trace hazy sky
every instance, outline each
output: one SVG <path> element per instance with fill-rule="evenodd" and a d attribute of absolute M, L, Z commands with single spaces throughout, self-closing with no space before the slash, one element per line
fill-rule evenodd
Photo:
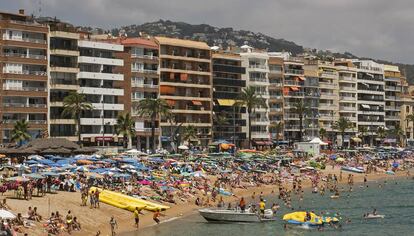
<path fill-rule="evenodd" d="M 24 8 L 28 14 L 33 13 L 38 16 L 41 5 L 41 16 L 56 16 L 77 25 L 88 25 L 109 28 L 133 24 L 140 24 L 161 19 L 185 22 L 195 24 L 205 23 L 219 27 L 230 27 L 264 33 L 277 38 L 283 38 L 307 47 L 343 52 L 348 51 L 356 55 L 384 59 L 413 64 L 414 58 L 414 1 L 410 0 L 0 0 L 0 6 L 2 10 L 15 12 L 20 8 Z"/>

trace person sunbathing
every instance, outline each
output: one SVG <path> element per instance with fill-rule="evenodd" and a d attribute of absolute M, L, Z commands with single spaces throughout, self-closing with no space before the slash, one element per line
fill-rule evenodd
<path fill-rule="evenodd" d="M 80 231 L 81 229 L 81 224 L 77 221 L 77 217 L 74 217 L 73 220 L 72 227 L 73 225 L 73 230 L 75 230 Z"/>
<path fill-rule="evenodd" d="M 7 210 L 11 210 L 11 208 L 7 203 L 6 197 L 5 200 L 4 198 L 1 204 L 0 203 L 0 208 Z"/>

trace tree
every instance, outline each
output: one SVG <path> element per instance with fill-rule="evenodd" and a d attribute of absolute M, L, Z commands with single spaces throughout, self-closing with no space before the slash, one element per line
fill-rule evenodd
<path fill-rule="evenodd" d="M 74 119 L 77 126 L 78 144 L 82 145 L 81 138 L 81 122 L 80 124 L 81 115 L 83 111 L 92 110 L 93 108 L 92 104 L 86 101 L 86 97 L 84 94 L 80 94 L 76 92 L 71 92 L 70 94 L 63 99 L 63 105 L 64 109 L 62 113 L 62 116 L 70 116 Z"/>
<path fill-rule="evenodd" d="M 169 104 L 163 99 L 158 98 L 156 99 L 150 98 L 146 98 L 144 99 L 139 101 L 136 107 L 137 112 L 138 110 L 138 115 L 142 117 L 149 117 L 151 120 L 151 138 L 152 142 L 151 147 L 153 153 L 155 153 L 155 148 L 156 143 L 155 132 L 157 115 L 159 117 L 163 116 L 168 117 L 169 117 L 171 112 Z"/>
<path fill-rule="evenodd" d="M 23 141 L 28 140 L 32 137 L 30 135 L 28 132 L 28 122 L 25 120 L 19 120 L 18 122 L 17 120 L 12 131 L 11 132 L 11 141 L 18 143 L 19 146 L 21 146 L 23 142 Z"/>
<path fill-rule="evenodd" d="M 403 135 L 404 137 L 404 131 L 400 128 L 402 127 L 398 126 L 393 129 L 388 130 L 388 133 L 396 138 L 398 143 L 402 146 L 402 142 L 401 142 Z"/>
<path fill-rule="evenodd" d="M 119 134 L 123 135 L 123 144 L 124 148 L 126 148 L 130 149 L 132 146 L 132 135 L 135 134 L 135 123 L 130 114 L 131 113 L 124 113 L 126 114 L 121 114 L 118 116 L 116 126 L 115 125 L 116 132 L 119 136 Z"/>
<path fill-rule="evenodd" d="M 299 118 L 299 139 L 300 143 L 302 141 L 303 133 L 303 120 L 304 116 L 310 112 L 310 107 L 305 103 L 303 99 L 299 99 L 293 106 L 293 113 L 297 114 Z"/>
<path fill-rule="evenodd" d="M 269 127 L 270 131 L 273 131 L 274 130 L 276 134 L 276 139 L 278 146 L 279 144 L 279 135 L 283 128 L 283 122 L 279 121 L 281 122 L 271 122 Z"/>
<path fill-rule="evenodd" d="M 198 137 L 197 135 L 197 131 L 196 127 L 195 127 L 191 125 L 184 127 L 183 136 L 183 140 L 187 140 L 189 146 L 191 142 L 191 139 L 194 139 Z"/>
<path fill-rule="evenodd" d="M 335 122 L 333 127 L 339 131 L 341 135 L 342 143 L 342 147 L 344 147 L 344 142 L 345 134 L 346 130 L 352 127 L 352 124 L 348 118 L 344 117 L 340 117 L 338 121 Z"/>
<path fill-rule="evenodd" d="M 228 120 L 226 116 L 222 114 L 219 114 L 214 116 L 214 121 L 218 129 L 217 134 L 218 132 L 219 136 L 218 138 L 223 138 L 223 127 L 228 124 Z"/>
<path fill-rule="evenodd" d="M 381 126 L 377 128 L 377 135 L 380 139 L 384 139 L 386 137 L 387 133 L 386 129 L 384 128 L 386 127 Z"/>
<path fill-rule="evenodd" d="M 359 129 L 360 134 L 361 134 L 363 142 L 362 144 L 364 144 L 364 140 L 366 135 L 368 131 L 368 128 L 365 126 L 360 126 Z"/>
<path fill-rule="evenodd" d="M 251 142 L 251 115 L 257 108 L 262 107 L 267 108 L 266 102 L 265 101 L 262 97 L 257 95 L 255 90 L 254 88 L 250 86 L 251 87 L 244 88 L 241 93 L 238 99 L 238 102 L 234 104 L 239 107 L 242 106 L 246 107 L 247 112 L 248 116 L 248 130 L 249 136 L 248 134 L 249 148 L 251 148 L 252 147 Z"/>
<path fill-rule="evenodd" d="M 320 128 L 319 133 L 321 139 L 323 142 L 323 140 L 327 133 L 326 129 L 322 128 Z"/>
<path fill-rule="evenodd" d="M 406 121 L 411 122 L 413 123 L 412 130 L 413 135 L 414 133 L 414 114 L 410 114 L 406 116 Z M 408 136 L 407 138 L 409 138 Z M 407 125 L 408 127 L 408 124 Z"/>

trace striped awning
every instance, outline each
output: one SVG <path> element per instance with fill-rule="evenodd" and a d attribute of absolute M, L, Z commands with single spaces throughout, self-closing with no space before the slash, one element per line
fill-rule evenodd
<path fill-rule="evenodd" d="M 220 106 L 232 106 L 234 105 L 236 101 L 232 99 L 219 99 L 217 100 Z"/>

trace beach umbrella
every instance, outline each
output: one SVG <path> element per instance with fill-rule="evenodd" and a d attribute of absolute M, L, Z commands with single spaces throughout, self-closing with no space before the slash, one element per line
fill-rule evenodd
<path fill-rule="evenodd" d="M 396 162 L 395 162 L 391 165 L 395 168 L 398 168 L 399 166 L 400 165 Z"/>
<path fill-rule="evenodd" d="M 29 179 L 22 176 L 15 176 L 17 177 L 12 177 L 6 178 L 6 181 L 13 181 L 24 182 L 29 181 Z"/>
<path fill-rule="evenodd" d="M 30 160 L 42 160 L 45 158 L 39 155 L 31 155 L 27 158 Z"/>
<path fill-rule="evenodd" d="M 37 163 L 36 164 L 28 165 L 31 167 L 36 167 L 41 168 L 45 167 L 45 165 Z"/>
<path fill-rule="evenodd" d="M 111 176 L 115 173 L 108 170 L 100 173 L 103 175 L 111 175 Z"/>
<path fill-rule="evenodd" d="M 160 189 L 164 191 L 175 191 L 176 189 L 172 187 L 166 186 L 161 186 Z"/>
<path fill-rule="evenodd" d="M 114 177 L 119 178 L 128 178 L 132 175 L 121 173 L 116 173 L 112 176 Z"/>
<path fill-rule="evenodd" d="M 346 159 L 339 157 L 341 158 L 337 158 L 336 161 L 337 162 L 344 162 L 345 160 Z"/>
<path fill-rule="evenodd" d="M 136 167 L 132 165 L 128 164 L 124 165 L 123 166 L 122 164 L 121 169 L 135 169 Z"/>
<path fill-rule="evenodd" d="M 38 162 L 34 160 L 28 160 L 30 161 L 26 161 L 25 164 L 31 165 L 34 164 L 38 164 Z"/>
<path fill-rule="evenodd" d="M 122 170 L 116 167 L 111 168 L 109 170 L 113 172 L 122 172 Z"/>
<path fill-rule="evenodd" d="M 137 161 L 137 160 L 130 158 L 125 158 L 121 160 L 120 161 L 120 162 L 125 163 L 136 163 Z"/>
<path fill-rule="evenodd" d="M 91 165 L 94 163 L 92 161 L 88 160 L 78 160 L 77 159 L 76 164 L 83 165 Z"/>
<path fill-rule="evenodd" d="M 92 172 L 88 172 L 87 171 L 86 176 L 93 178 L 96 178 L 94 179 L 99 178 L 100 179 L 104 177 L 100 174 Z"/>
<path fill-rule="evenodd" d="M 42 172 L 39 174 L 46 176 L 56 177 L 60 175 L 59 174 L 54 172 L 49 172 L 51 171 L 47 172 Z"/>
<path fill-rule="evenodd" d="M 142 180 L 137 182 L 140 184 L 143 185 L 150 185 L 151 183 L 151 181 L 147 180 Z"/>
<path fill-rule="evenodd" d="M 52 161 L 47 159 L 42 159 L 44 160 L 39 160 L 39 163 L 46 165 L 49 165 L 54 164 L 56 163 Z"/>
<path fill-rule="evenodd" d="M 0 219 L 6 220 L 9 219 L 14 219 L 17 217 L 14 214 L 9 211 L 8 211 L 4 209 L 0 209 Z"/>
<path fill-rule="evenodd" d="M 41 175 L 36 173 L 31 173 L 33 174 L 29 174 L 25 175 L 25 177 L 33 179 L 42 179 L 45 177 Z"/>
<path fill-rule="evenodd" d="M 90 169 L 85 166 L 79 166 L 81 167 L 77 167 L 75 170 L 75 171 L 82 172 L 88 172 L 89 170 Z"/>

